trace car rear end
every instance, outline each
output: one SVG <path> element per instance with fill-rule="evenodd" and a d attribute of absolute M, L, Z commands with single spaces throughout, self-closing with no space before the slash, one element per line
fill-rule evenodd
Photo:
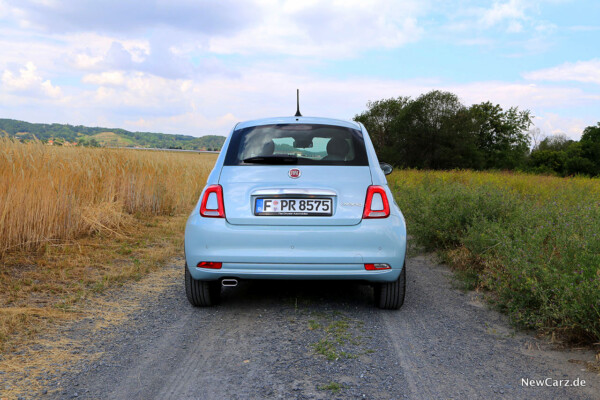
<path fill-rule="evenodd" d="M 238 125 L 227 141 L 196 207 L 188 219 L 185 238 L 186 260 L 190 279 L 207 282 L 216 282 L 225 279 L 348 279 L 374 282 L 395 282 L 403 270 L 406 247 L 406 231 L 403 217 L 394 202 L 367 135 L 359 125 L 343 121 L 307 118 L 285 118 L 274 120 L 266 120 Z"/>

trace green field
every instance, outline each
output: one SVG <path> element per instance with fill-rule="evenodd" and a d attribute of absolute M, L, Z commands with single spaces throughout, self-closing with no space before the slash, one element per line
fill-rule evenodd
<path fill-rule="evenodd" d="M 397 201 L 406 216 L 409 233 L 427 250 L 437 250 L 470 287 L 486 291 L 494 304 L 508 313 L 514 323 L 522 327 L 536 329 L 574 342 L 593 343 L 600 341 L 600 180 L 585 178 L 560 178 L 525 174 L 457 171 L 448 172 L 404 170 L 394 172 L 388 179 Z"/>

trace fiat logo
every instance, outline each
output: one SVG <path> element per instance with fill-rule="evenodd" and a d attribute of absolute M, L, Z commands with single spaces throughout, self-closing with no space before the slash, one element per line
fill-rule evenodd
<path fill-rule="evenodd" d="M 290 169 L 288 173 L 289 177 L 293 179 L 299 178 L 301 176 L 301 172 L 299 169 L 295 168 L 291 169 Z"/>

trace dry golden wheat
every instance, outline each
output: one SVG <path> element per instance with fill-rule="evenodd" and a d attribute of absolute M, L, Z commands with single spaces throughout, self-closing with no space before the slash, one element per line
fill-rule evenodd
<path fill-rule="evenodd" d="M 22 143 L 0 138 L 0 256 L 7 251 L 33 249 L 49 242 L 67 240 L 97 231 L 117 232 L 132 214 L 170 215 L 175 213 L 187 211 L 197 199 L 215 160 L 214 155 L 201 155 L 194 153 L 183 153 L 138 151 L 123 149 L 103 149 L 44 146 L 40 143 Z"/>

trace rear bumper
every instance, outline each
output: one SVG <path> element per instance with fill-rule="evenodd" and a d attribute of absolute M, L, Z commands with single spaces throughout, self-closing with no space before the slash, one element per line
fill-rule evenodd
<path fill-rule="evenodd" d="M 349 226 L 267 226 L 231 225 L 225 219 L 203 218 L 193 213 L 187 221 L 185 236 L 185 254 L 188 267 L 193 278 L 203 280 L 215 280 L 227 277 L 243 279 L 316 279 L 364 280 L 374 282 L 393 281 L 397 279 L 403 266 L 406 249 L 406 230 L 403 218 L 395 215 L 385 219 L 363 220 L 360 224 Z M 388 263 L 392 269 L 377 271 L 365 271 L 364 263 Z M 217 270 L 195 267 L 201 261 L 222 262 L 222 268 Z"/>

